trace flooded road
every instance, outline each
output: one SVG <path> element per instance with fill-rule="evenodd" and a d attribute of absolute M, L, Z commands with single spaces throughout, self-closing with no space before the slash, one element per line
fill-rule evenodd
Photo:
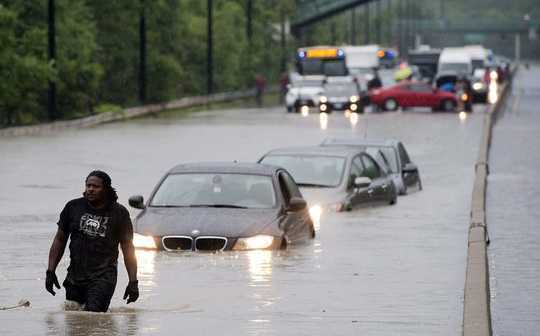
<path fill-rule="evenodd" d="M 512 93 L 507 100 L 506 108 L 495 125 L 490 155 L 490 170 L 487 193 L 487 216 L 488 228 L 491 241 L 488 251 L 490 270 L 491 305 L 494 335 L 536 335 L 540 327 L 540 255 L 538 248 L 540 237 L 538 226 L 540 215 L 540 185 L 537 180 L 540 163 L 540 136 L 540 116 L 538 109 L 538 104 L 540 97 L 540 67 L 534 66 L 528 71 L 522 68 L 515 79 Z"/>
<path fill-rule="evenodd" d="M 461 335 L 463 289 L 464 285 L 471 191 L 484 107 L 461 119 L 455 114 L 406 111 L 394 113 L 355 115 L 347 119 L 341 113 L 327 116 L 286 114 L 281 108 L 203 112 L 180 118 L 152 118 L 105 125 L 90 129 L 65 131 L 54 135 L 0 139 L 2 188 L 0 194 L 0 306 L 11 305 L 24 298 L 32 302 L 31 308 L 0 311 L 0 335 L 169 335 L 174 331 L 181 333 L 239 335 Z M 349 213 L 323 213 L 317 237 L 311 244 L 282 251 L 209 254 L 138 252 L 141 297 L 137 303 L 127 306 L 120 300 L 128 280 L 123 264 L 119 264 L 119 281 L 109 314 L 89 314 L 63 311 L 64 290 L 53 298 L 43 289 L 48 250 L 55 230 L 58 214 L 67 201 L 82 194 L 84 177 L 94 168 L 108 171 L 124 205 L 132 194 L 148 195 L 162 174 L 175 164 L 184 162 L 225 160 L 254 161 L 267 151 L 280 146 L 318 144 L 327 136 L 342 136 L 350 134 L 373 137 L 396 137 L 405 142 L 412 159 L 420 168 L 424 190 L 399 198 L 397 205 L 363 209 Z M 66 254 L 57 272 L 62 282 L 69 259 Z"/>

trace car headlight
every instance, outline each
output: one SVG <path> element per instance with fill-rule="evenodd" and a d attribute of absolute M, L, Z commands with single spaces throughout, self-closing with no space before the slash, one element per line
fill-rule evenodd
<path fill-rule="evenodd" d="M 480 90 L 482 90 L 484 88 L 484 84 L 479 82 L 477 82 L 473 84 L 473 89 L 477 91 Z"/>
<path fill-rule="evenodd" d="M 134 233 L 133 238 L 133 244 L 135 248 L 158 249 L 157 248 L 154 238 L 151 236 L 147 236 L 136 233 Z"/>
<path fill-rule="evenodd" d="M 354 95 L 350 97 L 350 101 L 351 103 L 355 103 L 358 102 L 359 98 L 358 96 Z"/>
<path fill-rule="evenodd" d="M 266 249 L 272 246 L 274 241 L 274 237 L 269 235 L 259 235 L 251 237 L 243 238 L 239 238 L 235 244 L 232 250 L 247 250 L 262 249 Z"/>
<path fill-rule="evenodd" d="M 328 100 L 326 96 L 321 96 L 319 100 L 320 103 L 326 103 Z"/>
<path fill-rule="evenodd" d="M 318 204 L 311 206 L 309 209 L 309 214 L 312 220 L 312 221 L 317 222 L 320 220 L 322 213 L 323 209 L 322 208 L 319 204 Z"/>

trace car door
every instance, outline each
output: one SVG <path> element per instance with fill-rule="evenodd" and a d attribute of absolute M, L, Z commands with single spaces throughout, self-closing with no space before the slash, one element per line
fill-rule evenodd
<path fill-rule="evenodd" d="M 418 183 L 419 179 L 419 173 L 417 169 L 416 171 L 411 173 L 407 173 L 402 171 L 402 174 L 404 183 L 407 187 L 414 186 Z M 401 163 L 402 168 L 406 166 L 407 164 L 412 163 L 408 154 L 405 148 L 402 143 L 398 143 L 397 148 Z"/>
<path fill-rule="evenodd" d="M 431 87 L 424 83 L 415 83 L 411 85 L 411 88 L 414 93 L 414 106 L 421 107 L 431 107 L 435 105 L 434 99 L 436 98 Z"/>
<path fill-rule="evenodd" d="M 284 218 L 282 219 L 281 226 L 289 242 L 297 242 L 308 238 L 311 234 L 313 225 L 309 213 L 308 206 L 304 210 L 293 212 L 287 210 L 291 197 L 298 197 L 303 198 L 294 180 L 286 171 L 283 170 L 278 172 L 278 179 L 285 205 L 283 213 Z"/>
<path fill-rule="evenodd" d="M 373 158 L 366 153 L 363 153 L 361 157 L 364 168 L 363 176 L 368 177 L 372 179 L 372 183 L 367 191 L 370 196 L 373 203 L 376 203 L 389 201 L 388 197 L 389 189 L 392 187 L 388 184 L 390 183 L 387 177 Z"/>
<path fill-rule="evenodd" d="M 360 205 L 369 203 L 371 199 L 370 193 L 368 193 L 368 188 L 355 188 L 354 183 L 355 178 L 363 176 L 363 172 L 364 170 L 361 158 L 360 156 L 355 156 L 351 162 L 351 165 L 347 187 L 348 198 L 351 206 L 354 208 L 360 206 Z"/>
<path fill-rule="evenodd" d="M 396 99 L 397 99 L 400 106 L 405 107 L 410 107 L 415 105 L 413 105 L 414 99 L 414 94 L 411 90 L 411 88 L 410 84 L 406 84 L 399 86 L 399 87 L 396 91 Z"/>

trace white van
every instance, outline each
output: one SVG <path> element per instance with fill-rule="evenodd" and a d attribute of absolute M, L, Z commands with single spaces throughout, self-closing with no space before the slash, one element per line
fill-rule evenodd
<path fill-rule="evenodd" d="M 472 59 L 470 54 L 465 48 L 461 47 L 457 48 L 453 47 L 454 48 L 445 48 L 443 49 L 439 58 L 438 70 L 439 74 L 453 72 L 458 75 L 471 76 L 473 71 Z"/>
<path fill-rule="evenodd" d="M 487 49 L 486 49 L 481 45 L 469 45 L 465 46 L 465 48 L 469 53 L 471 57 L 473 67 L 474 71 L 476 69 L 480 69 L 484 68 L 488 65 L 489 59 L 489 54 Z"/>

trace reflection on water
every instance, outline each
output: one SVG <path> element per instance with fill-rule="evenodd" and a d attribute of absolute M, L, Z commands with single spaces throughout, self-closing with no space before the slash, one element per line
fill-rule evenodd
<path fill-rule="evenodd" d="M 262 283 L 271 281 L 272 277 L 272 251 L 262 250 L 254 250 L 252 251 L 248 251 L 247 254 L 249 266 L 249 270 L 251 281 L 250 286 L 258 286 Z"/>
<path fill-rule="evenodd" d="M 328 114 L 324 112 L 323 112 L 319 114 L 320 123 L 320 127 L 322 130 L 326 130 L 328 126 Z"/>
<path fill-rule="evenodd" d="M 155 263 L 155 259 L 157 252 L 150 250 L 136 250 L 136 254 L 138 270 L 138 274 L 143 276 L 150 275 L 154 274 Z"/>
<path fill-rule="evenodd" d="M 488 98 L 488 102 L 491 104 L 495 104 L 498 100 L 498 85 L 496 81 L 497 80 L 491 80 L 489 85 Z"/>
<path fill-rule="evenodd" d="M 347 109 L 344 114 L 345 118 L 349 119 L 351 115 L 351 111 Z"/>
<path fill-rule="evenodd" d="M 126 310 L 121 312 L 107 313 L 78 312 L 52 313 L 46 315 L 45 320 L 48 330 L 47 335 L 53 335 L 84 336 L 119 335 L 136 335 L 138 328 L 137 315 L 134 311 Z"/>
<path fill-rule="evenodd" d="M 302 106 L 300 110 L 301 110 L 301 114 L 303 117 L 307 117 L 309 114 L 309 107 L 304 105 L 305 106 Z"/>
<path fill-rule="evenodd" d="M 461 111 L 460 113 L 459 111 L 458 117 L 459 119 L 462 123 L 466 121 L 467 117 L 467 113 L 463 111 Z"/>
<path fill-rule="evenodd" d="M 354 112 L 352 113 L 351 114 L 349 119 L 351 124 L 351 125 L 353 128 L 357 125 L 359 118 L 358 113 Z"/>
<path fill-rule="evenodd" d="M 313 222 L 315 231 L 318 232 L 320 228 L 320 221 L 322 213 L 322 207 L 318 204 L 314 205 L 309 208 L 309 214 Z"/>

